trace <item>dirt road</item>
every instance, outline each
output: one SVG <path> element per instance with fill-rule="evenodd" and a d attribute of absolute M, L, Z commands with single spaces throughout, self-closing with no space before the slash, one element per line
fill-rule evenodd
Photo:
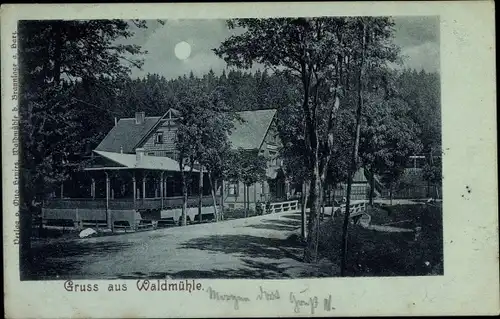
<path fill-rule="evenodd" d="M 38 279 L 71 279 L 154 278 L 227 278 L 288 278 L 316 276 L 329 276 L 332 272 L 332 265 L 325 261 L 315 265 L 302 263 L 303 246 L 298 240 L 289 238 L 293 233 L 297 233 L 300 226 L 300 214 L 286 212 L 221 222 L 163 229 L 113 236 L 71 240 L 35 245 L 34 249 L 36 270 L 32 275 Z"/>

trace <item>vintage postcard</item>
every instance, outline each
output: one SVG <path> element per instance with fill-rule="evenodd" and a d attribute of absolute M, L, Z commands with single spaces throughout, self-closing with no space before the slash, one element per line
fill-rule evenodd
<path fill-rule="evenodd" d="M 273 3 L 1 5 L 3 227 L 5 310 L 6 318 L 114 318 L 396 316 L 499 314 L 499 285 L 494 8 L 493 2 L 371 2 Z"/>

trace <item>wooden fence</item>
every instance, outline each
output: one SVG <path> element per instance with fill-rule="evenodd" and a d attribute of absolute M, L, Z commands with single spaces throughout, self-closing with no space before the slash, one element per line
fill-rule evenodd
<path fill-rule="evenodd" d="M 392 191 L 392 196 L 390 190 L 386 189 L 382 192 L 381 197 L 388 199 L 390 198 L 395 199 L 418 199 L 435 198 L 442 199 L 442 188 L 437 186 L 421 185 L 413 185 L 411 186 L 406 186 Z"/>
<path fill-rule="evenodd" d="M 367 201 L 365 200 L 358 200 L 351 202 L 349 206 L 350 217 L 356 217 L 362 215 L 366 210 L 366 205 Z M 345 210 L 345 204 L 341 204 L 341 205 L 335 207 L 334 212 L 334 216 L 338 214 L 344 214 Z M 326 210 L 324 215 L 328 215 L 330 214 L 326 214 Z M 331 213 L 331 210 L 328 211 Z"/>
<path fill-rule="evenodd" d="M 270 203 L 266 208 L 266 203 L 262 203 L 262 208 L 265 213 L 275 213 L 284 212 L 291 211 L 289 212 L 296 211 L 299 209 L 298 200 L 293 200 L 295 201 L 290 201 L 274 203 Z"/>

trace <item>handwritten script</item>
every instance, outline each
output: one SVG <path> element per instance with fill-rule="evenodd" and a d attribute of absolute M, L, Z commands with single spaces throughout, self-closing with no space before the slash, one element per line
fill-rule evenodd
<path fill-rule="evenodd" d="M 318 307 L 322 306 L 319 310 L 330 311 L 336 309 L 332 305 L 332 296 L 323 297 L 323 301 L 319 296 L 307 294 L 308 288 L 299 292 L 290 292 L 284 295 L 277 289 L 267 289 L 260 285 L 258 292 L 254 298 L 230 293 L 226 293 L 218 291 L 211 287 L 205 290 L 207 292 L 209 299 L 221 302 L 228 302 L 232 304 L 235 310 L 239 310 L 242 303 L 251 303 L 252 301 L 261 302 L 270 302 L 281 299 L 283 295 L 287 298 L 286 302 L 290 304 L 295 313 L 300 313 L 304 312 L 314 314 L 318 311 Z"/>
<path fill-rule="evenodd" d="M 209 299 L 217 302 L 230 304 L 235 310 L 240 310 L 241 306 L 245 304 L 256 306 L 263 303 L 275 303 L 273 304 L 288 307 L 294 312 L 313 315 L 318 312 L 323 311 L 329 312 L 336 309 L 332 305 L 332 297 L 330 293 L 328 296 L 318 296 L 309 292 L 305 289 L 299 292 L 293 291 L 284 293 L 277 289 L 270 289 L 260 285 L 253 295 L 244 296 L 237 293 L 230 293 L 217 290 L 210 286 L 204 288 L 201 283 L 196 280 L 188 279 L 177 280 L 169 278 L 170 279 L 159 279 L 155 280 L 143 279 L 137 280 L 135 285 L 131 287 L 127 285 L 127 282 L 115 282 L 104 285 L 96 283 L 80 282 L 75 282 L 71 280 L 66 280 L 63 285 L 64 290 L 71 293 L 90 293 L 102 291 L 117 293 L 123 293 L 131 290 L 140 292 L 171 293 L 176 293 L 181 292 L 190 294 L 197 292 L 206 293 Z"/>

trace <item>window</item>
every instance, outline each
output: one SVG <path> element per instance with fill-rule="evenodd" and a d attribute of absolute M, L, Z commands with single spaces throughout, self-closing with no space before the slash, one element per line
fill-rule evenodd
<path fill-rule="evenodd" d="M 228 184 L 228 194 L 231 196 L 238 196 L 239 184 L 238 182 L 232 182 Z"/>
<path fill-rule="evenodd" d="M 157 134 L 156 132 L 155 139 L 155 144 L 163 144 L 163 134 L 162 132 L 158 132 Z"/>

